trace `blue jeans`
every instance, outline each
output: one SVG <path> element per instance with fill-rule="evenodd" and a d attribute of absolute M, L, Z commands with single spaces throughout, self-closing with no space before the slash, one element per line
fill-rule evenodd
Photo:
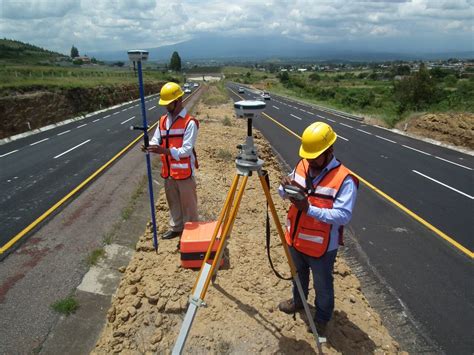
<path fill-rule="evenodd" d="M 316 312 L 315 317 L 315 322 L 327 323 L 331 318 L 334 308 L 333 269 L 337 253 L 337 249 L 328 252 L 318 258 L 309 256 L 302 253 L 291 247 L 289 248 L 298 273 L 306 300 L 308 296 L 310 268 L 313 275 L 313 286 L 316 294 L 315 301 Z M 296 285 L 293 281 L 293 299 L 296 305 L 303 305 Z"/>

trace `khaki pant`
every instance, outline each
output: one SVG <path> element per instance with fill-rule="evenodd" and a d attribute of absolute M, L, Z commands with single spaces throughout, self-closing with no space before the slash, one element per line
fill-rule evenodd
<path fill-rule="evenodd" d="M 195 177 L 191 177 L 183 180 L 176 180 L 171 178 L 165 179 L 164 187 L 169 208 L 170 218 L 169 222 L 171 230 L 181 232 L 184 228 L 184 223 L 192 221 L 198 221 L 197 201 L 196 184 Z"/>

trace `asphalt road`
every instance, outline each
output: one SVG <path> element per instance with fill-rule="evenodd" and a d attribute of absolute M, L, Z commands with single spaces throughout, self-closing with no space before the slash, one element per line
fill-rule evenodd
<path fill-rule="evenodd" d="M 19 233 L 54 205 L 141 134 L 138 130 L 130 131 L 130 126 L 143 126 L 139 100 L 125 104 L 55 128 L 19 139 L 0 146 L 0 249 Z M 158 94 L 146 98 L 146 112 L 148 125 L 152 126 L 166 110 L 157 105 Z"/>
<path fill-rule="evenodd" d="M 335 145 L 336 156 L 348 167 L 370 184 L 361 183 L 358 199 L 351 226 L 355 236 L 356 249 L 349 250 L 373 275 L 381 290 L 397 300 L 399 309 L 434 346 L 424 350 L 452 354 L 472 354 L 474 347 L 472 328 L 474 321 L 474 300 L 472 251 L 474 247 L 472 222 L 474 189 L 473 178 L 474 158 L 469 155 L 418 140 L 383 129 L 316 109 L 308 105 L 281 97 L 272 95 L 261 118 L 254 121 L 254 126 L 260 130 L 289 166 L 293 167 L 298 160 L 299 138 L 306 127 L 314 121 L 323 121 L 332 125 L 339 137 Z M 259 98 L 255 93 L 247 89 L 244 94 L 237 94 L 237 85 L 229 85 L 234 101 Z M 392 203 L 374 189 L 380 190 L 396 201 Z M 397 205 L 402 205 L 417 215 L 411 216 Z M 416 216 L 426 221 L 427 225 L 421 223 Z"/>

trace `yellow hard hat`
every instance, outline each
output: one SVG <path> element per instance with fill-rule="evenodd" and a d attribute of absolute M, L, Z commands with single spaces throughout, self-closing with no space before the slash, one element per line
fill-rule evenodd
<path fill-rule="evenodd" d="M 305 129 L 302 136 L 302 141 L 299 152 L 300 157 L 307 159 L 314 159 L 321 155 L 323 152 L 333 145 L 336 140 L 337 136 L 331 127 L 327 124 L 323 122 L 314 122 Z"/>
<path fill-rule="evenodd" d="M 184 93 L 181 88 L 177 83 L 173 82 L 168 82 L 161 88 L 160 95 L 159 105 L 165 106 L 179 98 L 184 95 Z"/>

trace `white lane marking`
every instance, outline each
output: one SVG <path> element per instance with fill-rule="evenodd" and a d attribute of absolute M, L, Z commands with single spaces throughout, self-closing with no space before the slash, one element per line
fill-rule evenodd
<path fill-rule="evenodd" d="M 91 139 L 89 139 L 81 143 L 58 155 L 53 158 L 54 159 L 58 158 L 62 156 L 79 147 L 91 141 Z"/>
<path fill-rule="evenodd" d="M 123 109 L 121 111 L 123 112 L 127 110 L 127 108 Z"/>
<path fill-rule="evenodd" d="M 334 120 L 329 118 L 325 118 L 329 121 L 332 122 L 337 122 Z"/>
<path fill-rule="evenodd" d="M 414 148 L 409 146 L 403 145 L 402 146 L 404 147 L 418 152 L 426 155 L 431 156 L 431 154 L 420 150 Z"/>
<path fill-rule="evenodd" d="M 96 119 L 92 121 L 94 123 L 100 120 L 100 118 Z"/>
<path fill-rule="evenodd" d="M 373 134 L 371 133 L 360 129 L 356 129 L 359 131 L 366 134 L 371 135 Z"/>
<path fill-rule="evenodd" d="M 436 158 L 441 160 L 458 166 L 464 168 L 468 170 L 473 170 L 473 169 L 468 167 L 451 161 L 437 156 L 433 156 Z"/>
<path fill-rule="evenodd" d="M 149 111 L 154 109 L 156 107 L 154 106 L 148 109 Z"/>
<path fill-rule="evenodd" d="M 338 124 L 345 126 L 349 128 L 353 128 L 353 127 L 347 124 L 341 123 Z"/>
<path fill-rule="evenodd" d="M 293 114 L 289 114 L 292 116 L 298 119 L 298 120 L 302 120 L 303 119 Z"/>
<path fill-rule="evenodd" d="M 46 139 L 43 139 L 39 141 L 32 143 L 29 145 L 32 146 L 38 144 L 45 141 L 49 140 L 49 138 L 44 138 Z"/>
<path fill-rule="evenodd" d="M 398 143 L 392 140 L 388 139 L 387 138 L 376 135 L 375 135 L 377 138 L 385 140 L 389 142 L 397 144 L 395 143 Z"/>
<path fill-rule="evenodd" d="M 111 116 L 110 114 L 105 116 L 103 117 L 106 118 L 107 118 Z"/>
<path fill-rule="evenodd" d="M 121 125 L 135 118 L 135 116 L 132 116 L 132 117 L 122 122 L 121 121 Z"/>
<path fill-rule="evenodd" d="M 471 200 L 474 199 L 474 197 L 467 194 L 450 186 L 432 178 L 415 170 L 412 170 L 413 172 L 422 176 L 443 186 L 448 188 L 454 191 L 471 199 Z"/>
<path fill-rule="evenodd" d="M 15 150 L 9 152 L 2 155 L 0 155 L 0 159 L 2 157 L 4 157 L 8 155 L 12 154 L 19 151 L 17 150 L 19 149 Z"/>
<path fill-rule="evenodd" d="M 64 131 L 60 133 L 57 134 L 57 136 L 59 136 L 70 132 L 72 130 L 68 130 Z"/>
<path fill-rule="evenodd" d="M 324 119 L 326 118 L 320 115 L 316 114 L 316 116 L 320 118 Z"/>
<path fill-rule="evenodd" d="M 272 105 L 274 108 L 279 110 L 279 107 Z"/>
<path fill-rule="evenodd" d="M 76 127 L 76 128 L 80 128 L 83 127 L 87 125 L 87 123 L 82 125 Z"/>
<path fill-rule="evenodd" d="M 113 115 L 115 115 L 119 114 L 118 110 L 117 112 L 113 113 Z"/>
<path fill-rule="evenodd" d="M 350 141 L 346 138 L 345 138 L 338 134 L 337 137 L 342 139 L 346 141 Z"/>

